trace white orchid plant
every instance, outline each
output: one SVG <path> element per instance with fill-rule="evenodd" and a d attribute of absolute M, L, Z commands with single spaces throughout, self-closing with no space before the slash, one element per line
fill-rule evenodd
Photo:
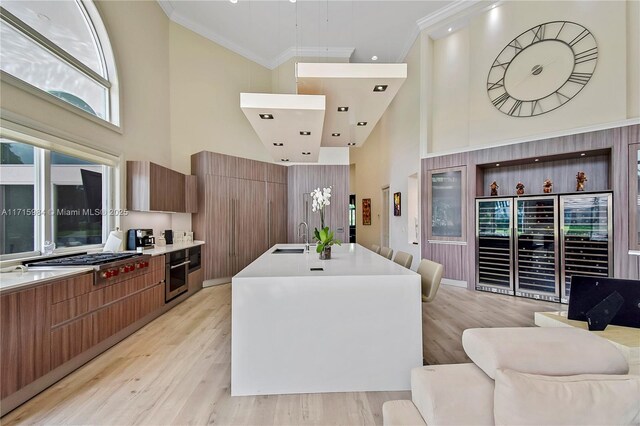
<path fill-rule="evenodd" d="M 327 188 L 318 188 L 311 192 L 312 202 L 312 212 L 319 212 L 321 221 L 321 230 L 315 229 L 314 235 L 318 243 L 316 249 L 318 253 L 322 252 L 326 247 L 329 247 L 334 244 L 341 245 L 340 241 L 334 238 L 334 233 L 329 231 L 329 227 L 325 227 L 325 217 L 324 215 L 326 206 L 330 205 L 331 191 L 331 186 Z"/>

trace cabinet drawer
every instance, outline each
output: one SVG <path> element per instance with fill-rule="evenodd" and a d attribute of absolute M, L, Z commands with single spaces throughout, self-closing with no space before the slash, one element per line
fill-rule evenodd
<path fill-rule="evenodd" d="M 52 294 L 52 303 L 57 303 L 61 301 L 73 298 L 83 294 L 91 292 L 94 288 L 93 283 L 94 281 L 92 272 L 79 276 L 56 282 L 51 284 Z"/>

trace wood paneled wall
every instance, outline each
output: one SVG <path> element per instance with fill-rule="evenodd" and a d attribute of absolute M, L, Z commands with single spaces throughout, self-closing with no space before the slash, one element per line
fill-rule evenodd
<path fill-rule="evenodd" d="M 522 143 L 422 159 L 421 166 L 422 257 L 435 260 L 445 265 L 445 277 L 466 281 L 469 288 L 475 288 L 475 252 L 476 248 L 475 227 L 475 197 L 486 194 L 488 182 L 505 178 L 498 175 L 505 171 L 496 169 L 495 164 L 523 160 L 529 166 L 517 165 L 511 171 L 520 169 L 523 179 L 531 179 L 534 187 L 540 171 L 549 166 L 554 166 L 555 171 L 564 169 L 554 183 L 554 193 L 564 188 L 564 181 L 571 181 L 568 170 L 582 164 L 592 172 L 587 185 L 587 190 L 608 189 L 613 190 L 614 258 L 614 277 L 637 279 L 640 277 L 640 256 L 629 255 L 629 235 L 627 229 L 629 214 L 629 145 L 640 142 L 640 125 L 627 126 Z M 460 245 L 446 244 L 427 241 L 427 230 L 431 220 L 428 216 L 427 170 L 467 165 L 467 171 L 467 241 Z M 501 186 L 500 194 L 510 195 L 514 193 L 510 183 L 504 185 L 498 182 Z M 566 155 L 574 153 L 577 160 L 568 160 Z M 536 187 L 526 193 L 540 193 L 540 188 Z M 586 157 L 578 159 L 581 152 L 588 152 Z M 534 158 L 544 158 L 538 163 L 534 163 Z M 608 188 L 603 187 L 606 180 Z M 590 151 L 596 155 L 589 155 Z"/>
<path fill-rule="evenodd" d="M 610 160 L 609 155 L 597 155 L 581 157 L 577 153 L 575 158 L 550 161 L 542 161 L 524 164 L 497 167 L 493 166 L 482 169 L 479 177 L 482 176 L 482 190 L 478 195 L 490 196 L 490 183 L 496 181 L 500 187 L 498 195 L 510 196 L 516 193 L 515 187 L 518 182 L 522 182 L 525 186 L 525 194 L 529 195 L 538 194 L 543 194 L 543 181 L 548 178 L 552 180 L 554 193 L 574 192 L 576 188 L 576 175 L 578 171 L 584 171 L 588 177 L 586 191 L 604 191 L 609 189 L 609 166 Z"/>
<path fill-rule="evenodd" d="M 303 243 L 303 238 L 297 236 L 298 225 L 307 218 L 310 232 L 310 243 L 313 239 L 313 230 L 320 227 L 320 214 L 311 212 L 311 198 L 307 194 L 317 188 L 322 188 L 332 186 L 331 204 L 326 208 L 325 219 L 325 225 L 335 231 L 339 228 L 343 229 L 342 233 L 336 232 L 335 237 L 344 242 L 348 240 L 349 171 L 349 165 L 295 165 L 288 168 L 288 223 L 287 230 L 289 243 Z M 308 209 L 308 215 L 304 212 Z"/>

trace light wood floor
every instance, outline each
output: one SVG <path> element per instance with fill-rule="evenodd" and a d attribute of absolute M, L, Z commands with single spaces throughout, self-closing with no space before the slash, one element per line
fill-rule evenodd
<path fill-rule="evenodd" d="M 382 424 L 381 407 L 385 400 L 410 398 L 410 392 L 372 392 L 245 397 L 230 397 L 230 288 L 228 284 L 203 290 L 1 419 L 2 425 L 23 424 L 72 424 L 153 425 L 176 424 L 300 425 L 304 424 L 331 425 Z M 460 339 L 463 330 L 471 327 L 532 326 L 534 311 L 560 310 L 560 305 L 470 291 L 449 286 L 442 286 L 434 303 L 423 305 L 423 336 L 426 362 L 430 364 L 466 362 Z"/>

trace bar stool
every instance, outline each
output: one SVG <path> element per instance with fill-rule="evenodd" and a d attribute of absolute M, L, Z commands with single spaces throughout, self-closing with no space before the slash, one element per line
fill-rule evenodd
<path fill-rule="evenodd" d="M 393 260 L 396 263 L 410 270 L 413 258 L 413 256 L 412 255 L 405 252 L 399 251 L 395 256 Z"/>
<path fill-rule="evenodd" d="M 440 285 L 444 269 L 443 265 L 426 259 L 422 259 L 416 273 L 421 274 L 421 282 L 422 302 L 429 302 L 433 301 Z"/>
<path fill-rule="evenodd" d="M 384 257 L 385 257 L 390 260 L 392 259 L 393 255 L 393 251 L 391 248 L 387 247 L 382 247 L 380 250 L 379 254 Z"/>
<path fill-rule="evenodd" d="M 371 250 L 377 254 L 380 254 L 381 247 L 379 245 L 375 245 L 375 244 L 371 246 Z"/>

